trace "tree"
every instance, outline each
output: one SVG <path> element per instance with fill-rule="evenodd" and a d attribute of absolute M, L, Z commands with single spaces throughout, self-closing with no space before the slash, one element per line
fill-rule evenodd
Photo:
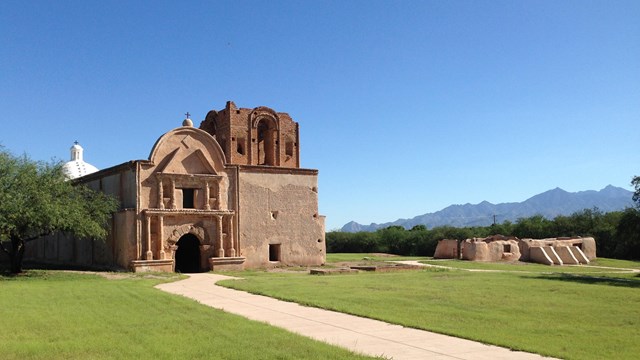
<path fill-rule="evenodd" d="M 617 227 L 617 240 L 614 257 L 624 259 L 632 259 L 636 260 L 640 259 L 640 209 L 632 208 L 627 208 L 623 213 Z"/>
<path fill-rule="evenodd" d="M 631 181 L 631 185 L 633 185 L 635 189 L 635 191 L 632 197 L 632 200 L 636 203 L 636 207 L 640 210 L 640 176 L 634 176 Z"/>
<path fill-rule="evenodd" d="M 107 234 L 106 225 L 111 214 L 118 208 L 117 200 L 107 195 L 92 190 L 82 185 L 75 185 L 64 177 L 61 163 L 48 163 L 33 161 L 26 156 L 16 157 L 0 147 L 0 250 L 10 257 L 10 272 L 21 273 L 25 244 L 29 241 L 60 231 L 69 233 L 80 238 L 105 239 Z"/>

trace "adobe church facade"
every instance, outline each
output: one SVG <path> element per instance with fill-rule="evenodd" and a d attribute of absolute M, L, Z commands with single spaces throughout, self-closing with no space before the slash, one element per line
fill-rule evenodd
<path fill-rule="evenodd" d="M 98 267 L 116 267 L 139 271 L 168 271 L 195 272 L 222 269 L 238 269 L 292 265 L 313 266 L 325 263 L 324 217 L 318 214 L 317 170 L 300 168 L 298 124 L 286 113 L 280 113 L 266 107 L 237 108 L 233 102 L 228 102 L 223 110 L 209 112 L 197 129 L 187 116 L 182 126 L 163 134 L 153 146 L 148 160 L 132 161 L 80 177 L 74 181 L 115 196 L 120 200 L 120 210 L 112 216 L 108 239 L 104 242 L 73 238 L 59 234 L 29 243 L 27 254 L 32 260 Z"/>

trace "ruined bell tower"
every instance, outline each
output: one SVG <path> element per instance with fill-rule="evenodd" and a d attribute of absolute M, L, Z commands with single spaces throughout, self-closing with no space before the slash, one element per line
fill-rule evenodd
<path fill-rule="evenodd" d="M 300 168 L 299 151 L 299 130 L 298 123 L 292 120 L 288 114 L 277 112 L 267 107 L 257 107 L 252 109 L 244 108 L 237 108 L 233 102 L 227 101 L 225 109 L 218 111 L 213 110 L 208 113 L 205 119 L 200 125 L 200 129 L 204 130 L 213 136 L 221 146 L 228 164 L 296 168 Z"/>

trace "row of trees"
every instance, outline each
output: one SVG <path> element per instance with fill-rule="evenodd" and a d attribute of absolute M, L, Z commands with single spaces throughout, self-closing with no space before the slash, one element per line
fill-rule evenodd
<path fill-rule="evenodd" d="M 469 227 L 459 228 L 448 226 L 436 227 L 429 230 L 423 225 L 418 225 L 409 230 L 399 226 L 392 226 L 373 232 L 348 233 L 344 232 L 330 232 L 326 233 L 327 252 L 382 252 L 403 255 L 432 256 L 440 239 L 465 239 L 475 237 L 485 237 L 496 234 L 515 236 L 521 238 L 543 238 L 567 236 L 593 236 L 596 240 L 598 256 L 603 257 L 640 260 L 640 176 L 635 176 L 632 181 L 635 191 L 633 199 L 637 206 L 623 211 L 604 213 L 596 208 L 583 210 L 568 216 L 559 216 L 551 220 L 538 215 L 519 219 L 514 223 L 507 221 L 503 223 L 484 227 Z"/>

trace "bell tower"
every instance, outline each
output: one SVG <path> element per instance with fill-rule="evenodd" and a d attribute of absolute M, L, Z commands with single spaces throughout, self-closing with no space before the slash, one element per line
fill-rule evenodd
<path fill-rule="evenodd" d="M 217 111 L 213 110 L 208 113 L 205 119 L 200 125 L 200 129 L 205 130 L 215 138 L 222 148 L 228 164 L 293 168 L 300 168 L 299 153 L 299 130 L 298 123 L 292 120 L 288 113 L 279 113 L 267 107 L 245 108 L 237 108 L 233 102 L 228 101 L 224 110 Z"/>

